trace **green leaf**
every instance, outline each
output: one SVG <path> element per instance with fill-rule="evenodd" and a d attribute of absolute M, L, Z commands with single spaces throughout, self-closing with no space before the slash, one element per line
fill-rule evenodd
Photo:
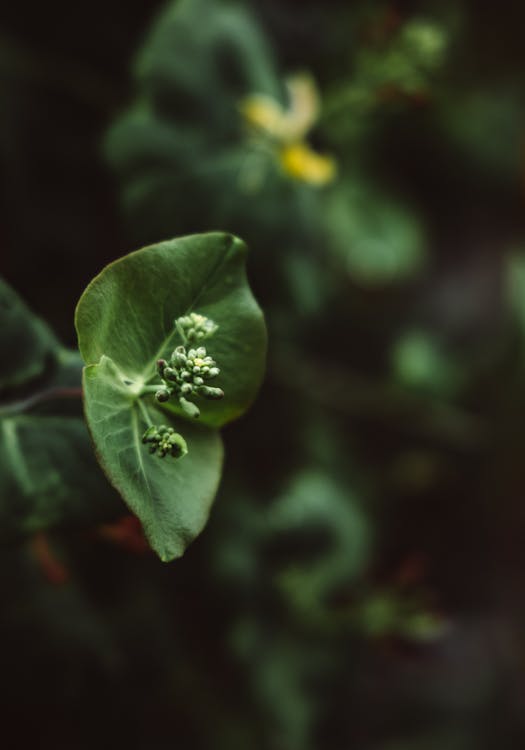
<path fill-rule="evenodd" d="M 118 508 L 119 500 L 97 465 L 85 423 L 81 416 L 80 395 L 81 361 L 77 353 L 64 349 L 44 322 L 32 313 L 9 286 L 0 279 L 0 346 L 2 350 L 0 369 L 0 389 L 3 397 L 0 406 L 0 537 L 5 540 L 59 525 L 92 523 L 111 518 Z M 64 399 L 64 395 L 73 397 L 76 390 L 79 398 Z"/>
<path fill-rule="evenodd" d="M 164 115 L 173 115 L 177 121 L 186 120 L 205 114 L 212 117 L 214 126 L 221 131 L 231 132 L 230 109 L 234 108 L 240 97 L 253 91 L 275 96 L 280 92 L 271 50 L 257 22 L 245 8 L 225 4 L 216 0 L 180 0 L 169 4 L 154 26 L 137 61 L 136 70 L 142 94 L 155 99 L 156 109 Z"/>
<path fill-rule="evenodd" d="M 40 376 L 55 357 L 60 347 L 59 343 L 47 326 L 35 316 L 31 312 L 17 295 L 4 281 L 0 278 L 0 350 L 2 354 L 0 368 L 0 389 L 16 387 L 24 382 Z"/>
<path fill-rule="evenodd" d="M 113 517 L 118 512 L 119 500 L 97 465 L 84 420 L 79 417 L 60 416 L 38 413 L 18 413 L 0 418 L 0 535 L 4 539 L 64 524 L 90 524 Z"/>
<path fill-rule="evenodd" d="M 149 541 L 164 562 L 180 556 L 205 525 L 220 477 L 222 461 L 222 444 L 218 431 L 187 423 L 163 411 L 152 398 L 139 401 L 130 390 L 122 373 L 110 358 L 103 356 L 99 365 L 85 367 L 83 380 L 86 416 L 99 459 L 112 484 L 120 491 L 132 511 L 140 518 Z M 150 454 L 141 439 L 144 432 L 150 423 L 167 424 L 183 434 L 188 446 L 188 454 L 182 459 L 164 458 Z"/>
<path fill-rule="evenodd" d="M 309 532 L 323 533 L 329 538 L 329 543 L 321 556 L 313 545 L 308 560 L 297 560 L 297 551 L 287 566 L 279 573 L 278 580 L 280 588 L 285 591 L 291 604 L 311 617 L 330 615 L 326 603 L 328 595 L 342 585 L 348 585 L 362 574 L 369 560 L 371 543 L 371 532 L 368 520 L 360 507 L 358 499 L 347 488 L 343 488 L 323 471 L 305 470 L 297 475 L 289 488 L 274 504 L 267 513 L 268 527 L 273 535 L 292 536 L 294 532 L 307 536 Z"/>
<path fill-rule="evenodd" d="M 324 216 L 328 237 L 336 255 L 341 258 L 349 274 L 356 282 L 371 285 L 404 281 L 419 272 L 424 265 L 426 252 L 424 232 L 416 215 L 394 199 L 367 187 L 365 183 L 359 184 L 348 181 L 327 195 Z"/>
<path fill-rule="evenodd" d="M 437 394 L 446 394 L 450 396 L 457 390 L 464 378 L 459 363 L 432 334 L 421 329 L 412 329 L 404 332 L 393 345 L 391 356 L 392 368 L 396 380 L 406 387 Z"/>
<path fill-rule="evenodd" d="M 226 393 L 224 400 L 214 402 L 202 401 L 201 422 L 213 426 L 220 426 L 242 414 L 253 400 L 261 383 L 265 367 L 266 331 L 263 316 L 248 286 L 245 270 L 246 245 L 238 239 L 223 233 L 209 233 L 167 241 L 134 252 L 109 265 L 89 285 L 81 298 L 76 311 L 76 321 L 80 352 L 86 364 L 97 364 L 103 355 L 110 357 L 129 384 L 130 393 L 137 395 L 145 384 L 160 382 L 156 373 L 156 360 L 161 357 L 168 358 L 174 348 L 182 342 L 174 326 L 174 319 L 194 311 L 211 318 L 220 328 L 206 343 L 209 354 L 217 361 L 221 374 L 214 383 Z M 182 414 L 179 407 L 168 402 L 166 409 Z"/>
<path fill-rule="evenodd" d="M 140 518 L 151 545 L 165 561 L 178 557 L 204 526 L 219 482 L 222 460 L 222 443 L 215 428 L 240 415 L 252 401 L 262 380 L 265 360 L 266 332 L 263 316 L 249 289 L 245 272 L 246 247 L 240 240 L 224 233 L 211 233 L 167 241 L 135 252 L 111 264 L 88 286 L 77 307 L 76 320 L 80 350 L 86 365 L 83 382 L 86 417 L 100 462 L 113 485 L 118 489 L 133 512 Z M 183 342 L 173 321 L 191 311 L 201 313 L 215 322 L 219 328 L 205 343 L 208 352 L 217 362 L 221 374 L 212 383 L 226 393 L 221 401 L 198 400 L 201 416 L 198 424 L 183 413 L 176 399 L 161 405 L 143 388 L 160 384 L 156 363 L 159 358 L 169 359 L 172 351 Z M 152 454 L 142 442 L 144 431 L 152 424 L 170 426 L 187 441 L 188 454 L 178 459 Z"/>

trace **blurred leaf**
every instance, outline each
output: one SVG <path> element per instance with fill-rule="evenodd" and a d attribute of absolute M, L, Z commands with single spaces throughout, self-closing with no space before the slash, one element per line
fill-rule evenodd
<path fill-rule="evenodd" d="M 17 386 L 36 377 L 40 376 L 57 355 L 60 345 L 52 333 L 42 321 L 32 314 L 15 292 L 0 278 L 0 349 L 2 353 L 0 368 L 0 390 Z"/>
<path fill-rule="evenodd" d="M 432 336 L 421 330 L 412 330 L 405 333 L 395 342 L 392 353 L 392 366 L 395 377 L 402 384 L 408 387 L 436 393 L 451 394 L 455 391 L 462 381 L 462 374 L 457 362 L 447 355 Z"/>
<path fill-rule="evenodd" d="M 118 499 L 97 465 L 84 421 L 75 411 L 64 409 L 63 396 L 75 395 L 80 407 L 80 388 L 81 362 L 77 355 L 64 349 L 44 323 L 30 312 L 8 285 L 0 279 L 0 342 L 3 353 L 0 369 L 0 384 L 6 387 L 18 387 L 19 400 L 3 401 L 0 407 L 0 519 L 1 535 L 4 539 L 67 523 L 90 523 L 110 516 L 118 506 Z"/>
<path fill-rule="evenodd" d="M 348 183 L 326 194 L 324 210 L 325 227 L 337 256 L 341 258 L 350 276 L 357 282 L 367 284 L 379 284 L 404 280 L 421 269 L 425 256 L 425 248 L 423 230 L 416 216 L 394 200 L 362 185 Z"/>
<path fill-rule="evenodd" d="M 395 86 L 405 93 L 415 93 L 425 88 L 431 74 L 443 64 L 447 43 L 446 31 L 439 23 L 418 19 L 414 19 L 403 24 L 387 45 L 362 48 L 357 58 L 357 78 L 369 87 L 374 87 L 376 91 L 382 86 Z"/>
<path fill-rule="evenodd" d="M 351 70 L 345 77 L 328 92 L 323 112 L 322 122 L 327 125 L 331 134 L 346 148 L 353 142 L 354 148 L 366 135 L 366 130 L 371 127 L 371 116 L 387 103 L 401 98 L 425 96 L 431 90 L 432 80 L 443 65 L 449 40 L 449 31 L 438 21 L 415 18 L 400 25 L 397 30 L 384 28 L 379 34 L 379 38 L 358 46 Z M 391 24 L 398 27 L 398 19 Z"/>
<path fill-rule="evenodd" d="M 410 595 L 406 593 L 393 589 L 373 592 L 356 608 L 356 619 L 367 634 L 373 637 L 379 637 L 391 635 L 401 636 L 412 641 L 432 641 L 444 635 L 447 629 L 446 621 L 429 611 L 425 604 L 423 597 L 416 594 Z"/>
<path fill-rule="evenodd" d="M 107 482 L 96 461 L 83 418 L 37 414 L 15 414 L 3 417 L 0 413 L 0 520 L 1 536 L 5 539 L 20 534 L 26 534 L 64 524 L 91 524 L 111 517 L 119 508 L 118 498 Z"/>
<path fill-rule="evenodd" d="M 368 562 L 371 542 L 371 533 L 367 520 L 351 492 L 344 490 L 328 476 L 318 472 L 306 471 L 298 475 L 287 492 L 273 504 L 268 518 L 269 530 L 274 537 L 290 544 L 288 563 L 278 575 L 278 582 L 290 602 L 301 611 L 319 615 L 326 614 L 327 598 L 340 586 L 350 586 L 364 570 Z M 318 538 L 323 537 L 326 543 L 308 544 L 306 559 L 301 560 L 294 543 L 299 544 L 301 536 L 310 539 L 312 535 Z"/>
<path fill-rule="evenodd" d="M 235 107 L 239 98 L 244 94 L 252 91 L 277 97 L 280 93 L 269 46 L 248 10 L 237 4 L 228 5 L 216 0 L 182 0 L 169 4 L 165 12 L 160 16 L 139 56 L 136 67 L 138 80 L 142 90 L 156 102 L 158 108 L 163 114 L 174 115 L 176 120 L 205 114 L 213 118 L 215 126 L 225 125 L 230 130 L 229 107 Z M 181 102 L 185 106 L 181 112 Z"/>

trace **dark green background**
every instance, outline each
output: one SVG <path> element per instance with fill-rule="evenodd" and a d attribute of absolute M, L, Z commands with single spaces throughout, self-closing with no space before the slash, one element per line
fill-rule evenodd
<path fill-rule="evenodd" d="M 329 231 L 314 222 L 321 215 L 316 191 L 282 181 L 249 210 L 232 211 L 234 226 L 217 226 L 216 208 L 228 188 L 197 180 L 173 219 L 172 233 L 218 229 L 239 231 L 252 248 L 248 275 L 270 325 L 269 375 L 256 405 L 242 420 L 225 429 L 226 471 L 209 526 L 179 562 L 165 566 L 149 553 L 137 554 L 99 538 L 95 522 L 50 530 L 50 545 L 69 573 L 65 584 L 51 583 L 36 560 L 31 540 L 10 539 L 0 550 L 0 656 L 2 733 L 7 747 L 64 748 L 330 750 L 518 750 L 524 746 L 525 438 L 525 287 L 518 270 L 525 248 L 523 220 L 525 104 L 524 9 L 520 3 L 440 2 L 261 2 L 245 3 L 270 41 L 278 74 L 307 69 L 323 93 L 354 79 L 358 50 L 375 45 L 416 16 L 441 24 L 450 38 L 443 64 L 429 76 L 426 95 L 389 100 L 351 136 L 352 112 L 340 129 L 315 128 L 310 143 L 337 156 L 341 173 L 333 193 L 359 170 L 371 234 L 377 225 L 377 206 L 403 203 L 424 229 L 427 263 L 405 279 L 362 280 L 346 267 L 347 226 L 339 216 Z M 105 133 L 136 97 L 131 63 L 162 3 L 106 3 L 6 3 L 0 13 L 1 274 L 67 346 L 75 346 L 72 312 L 85 285 L 105 264 L 145 242 L 165 239 L 165 227 L 126 215 L 121 200 L 126 181 L 102 154 Z M 205 115 L 190 122 L 207 143 L 213 136 Z M 215 101 L 204 79 L 199 101 Z M 198 77 L 198 59 L 187 63 Z"/>

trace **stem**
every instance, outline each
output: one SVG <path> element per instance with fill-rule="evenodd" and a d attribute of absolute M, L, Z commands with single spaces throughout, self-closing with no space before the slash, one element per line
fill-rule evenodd
<path fill-rule="evenodd" d="M 154 393 L 158 391 L 162 386 L 161 382 L 160 384 L 152 385 L 144 385 L 138 394 L 139 397 L 143 395 L 145 395 L 149 393 Z"/>

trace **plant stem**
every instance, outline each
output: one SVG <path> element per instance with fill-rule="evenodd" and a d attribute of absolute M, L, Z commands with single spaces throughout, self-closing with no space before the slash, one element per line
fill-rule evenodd
<path fill-rule="evenodd" d="M 154 385 L 144 385 L 138 394 L 139 397 L 143 395 L 145 395 L 149 393 L 153 393 L 157 392 L 162 385 L 161 383 Z"/>

